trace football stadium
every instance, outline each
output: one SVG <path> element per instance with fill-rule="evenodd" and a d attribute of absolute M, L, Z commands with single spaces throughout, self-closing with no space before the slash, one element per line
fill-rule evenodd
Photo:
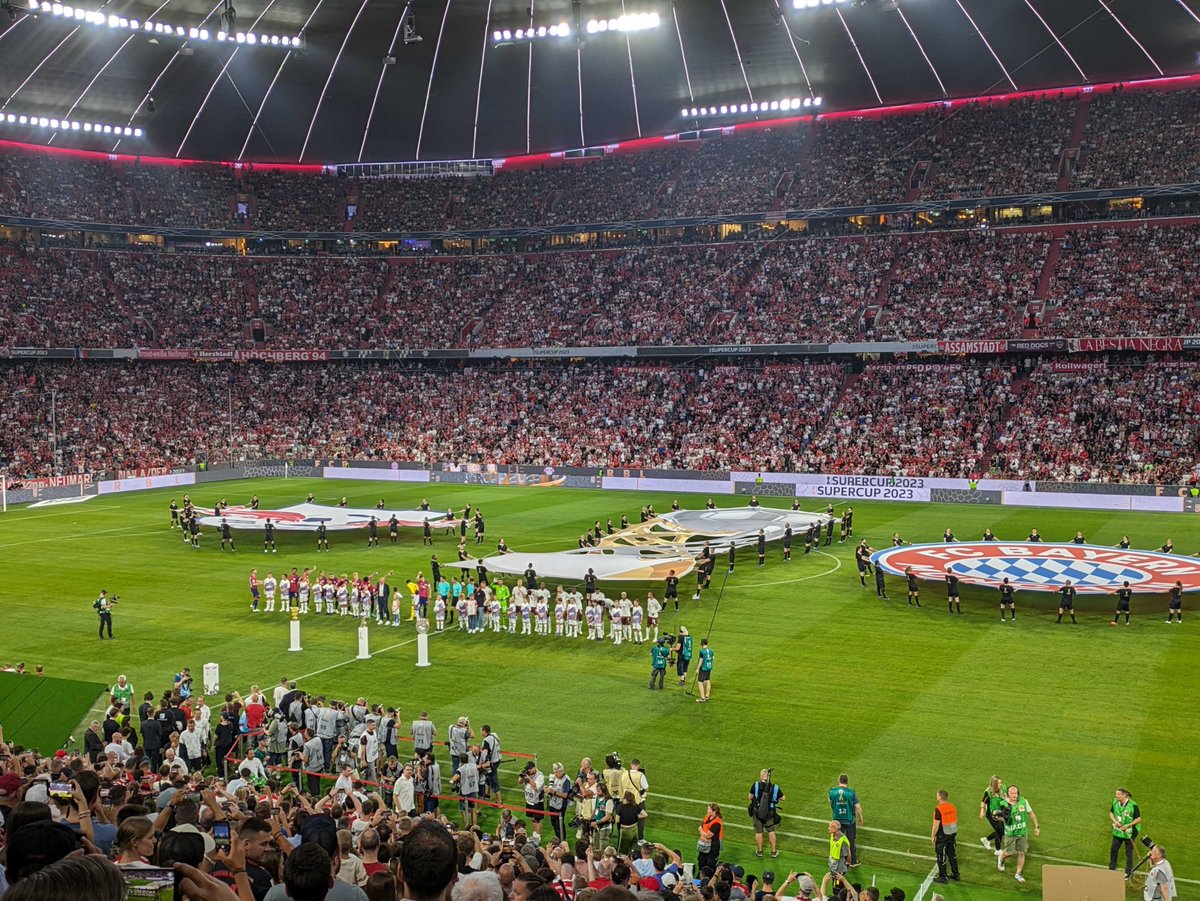
<path fill-rule="evenodd" d="M 6 901 L 974 901 L 1168 901 L 1200 891 L 1200 637 L 1200 9 L 1195 0 L 118 0 L 88 5 L 7 0 L 0 11 L 0 531 L 0 897 Z"/>

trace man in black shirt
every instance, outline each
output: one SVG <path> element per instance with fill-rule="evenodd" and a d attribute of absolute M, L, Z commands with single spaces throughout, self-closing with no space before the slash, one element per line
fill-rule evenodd
<path fill-rule="evenodd" d="M 264 554 L 269 551 L 273 553 L 277 552 L 274 535 L 275 527 L 270 518 L 265 521 L 264 530 Z"/>
<path fill-rule="evenodd" d="M 736 546 L 731 540 L 728 549 L 728 573 L 732 574 L 735 570 Z"/>
<path fill-rule="evenodd" d="M 664 602 L 673 602 L 675 611 L 679 610 L 678 591 L 679 579 L 676 575 L 675 570 L 671 569 L 665 581 L 666 585 L 664 597 Z"/>
<path fill-rule="evenodd" d="M 233 537 L 231 533 L 231 529 L 226 519 L 223 517 L 221 523 L 221 549 L 224 550 L 227 542 L 231 551 L 236 551 Z"/>
<path fill-rule="evenodd" d="M 825 546 L 829 546 L 832 544 L 834 528 L 835 523 L 833 517 L 830 517 L 826 526 L 826 531 Z"/>
<path fill-rule="evenodd" d="M 170 511 L 171 523 L 170 528 L 175 530 L 179 525 L 179 507 L 176 501 L 172 499 L 169 507 Z"/>
<path fill-rule="evenodd" d="M 423 546 L 433 546 L 431 527 L 428 517 L 423 520 Z"/>
<path fill-rule="evenodd" d="M 437 555 L 433 554 L 430 562 L 432 577 L 432 581 L 435 587 L 441 580 L 441 570 Z"/>
<path fill-rule="evenodd" d="M 861 587 L 867 587 L 866 579 L 866 575 L 871 573 L 870 555 L 873 553 L 874 549 L 868 546 L 865 538 L 855 548 L 854 554 L 860 580 Z"/>
<path fill-rule="evenodd" d="M 959 589 L 959 577 L 947 567 L 945 577 L 947 586 L 948 600 L 948 612 L 952 614 L 956 613 L 961 614 L 961 603 Z"/>
<path fill-rule="evenodd" d="M 1182 596 L 1183 590 L 1181 581 L 1177 581 L 1170 591 L 1170 595 L 1167 624 L 1171 623 L 1173 617 L 1180 625 L 1182 622 Z"/>
<path fill-rule="evenodd" d="M 317 543 L 318 552 L 323 548 L 328 551 L 327 529 L 325 523 L 319 523 L 316 531 Z"/>
<path fill-rule="evenodd" d="M 790 563 L 791 557 L 791 548 L 793 537 L 793 533 L 790 524 L 785 526 L 785 531 L 782 541 L 783 560 Z"/>
<path fill-rule="evenodd" d="M 389 529 L 389 539 L 391 544 L 396 544 L 398 540 L 398 521 L 395 515 L 393 513 L 389 519 L 388 523 Z"/>
<path fill-rule="evenodd" d="M 592 568 L 589 568 L 584 577 L 584 588 L 585 598 L 590 601 L 596 592 L 597 586 L 597 578 Z"/>
<path fill-rule="evenodd" d="M 765 564 L 766 541 L 764 529 L 760 529 L 758 533 L 757 540 L 758 567 L 763 567 Z"/>
<path fill-rule="evenodd" d="M 371 516 L 368 525 L 368 540 L 367 545 L 368 549 L 374 548 L 378 548 L 378 523 L 376 517 Z"/>
<path fill-rule="evenodd" d="M 1060 595 L 1060 601 L 1058 610 L 1057 623 L 1061 623 L 1064 613 L 1069 613 L 1072 624 L 1077 624 L 1074 609 L 1074 600 L 1077 592 L 1070 580 L 1067 580 L 1063 586 L 1058 590 Z"/>
<path fill-rule="evenodd" d="M 1005 622 L 1005 614 L 1006 608 L 1012 612 L 1012 620 L 1014 623 L 1016 618 L 1015 607 L 1015 589 L 1009 582 L 1006 576 L 999 587 L 1000 597 L 1001 622 Z"/>
<path fill-rule="evenodd" d="M 904 572 L 907 582 L 908 606 L 914 606 L 921 607 L 919 600 L 919 582 L 911 566 L 907 567 Z"/>
<path fill-rule="evenodd" d="M 1131 600 L 1133 592 L 1128 581 L 1125 581 L 1120 589 L 1115 592 L 1118 599 L 1114 617 L 1109 625 L 1117 625 L 1122 612 L 1124 614 L 1126 627 L 1130 624 L 1130 610 Z"/>

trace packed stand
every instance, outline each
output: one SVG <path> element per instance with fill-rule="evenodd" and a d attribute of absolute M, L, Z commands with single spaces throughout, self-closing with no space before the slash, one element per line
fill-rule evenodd
<path fill-rule="evenodd" d="M 269 327 L 269 345 L 273 348 L 302 348 L 368 345 L 374 339 L 377 318 L 374 307 L 384 284 L 388 263 L 368 256 L 311 259 L 278 259 L 267 262 L 257 261 L 247 271 L 254 282 L 258 314 Z"/>
<path fill-rule="evenodd" d="M 1000 466 L 1015 477 L 1061 481 L 1110 481 L 1182 484 L 1194 476 L 1200 437 L 1200 369 L 1152 362 L 1144 367 L 1098 365 L 1084 372 L 1059 373 L 1050 364 L 1035 370 L 998 442 Z"/>
<path fill-rule="evenodd" d="M 832 414 L 829 424 L 808 447 L 802 465 L 809 471 L 968 478 L 989 471 L 988 448 L 1013 404 L 1012 373 L 1008 364 L 992 362 L 979 364 L 873 365 L 847 387 Z"/>
<path fill-rule="evenodd" d="M 1200 182 L 1200 144 L 1195 137 L 1195 124 L 1200 113 L 1200 89 L 1164 92 L 1116 90 L 1092 95 L 1082 147 L 1081 160 L 1074 179 L 1075 189 L 1090 189 L 1129 186 L 1181 184 Z"/>
<path fill-rule="evenodd" d="M 8 181 L 8 190 L 0 191 L 0 211 L 6 215 L 76 221 L 110 223 L 128 223 L 134 220 L 116 170 L 110 162 L 86 160 L 55 154 L 31 151 L 27 152 L 7 152 L 0 156 L 0 178 Z"/>
<path fill-rule="evenodd" d="M 875 297 L 879 280 L 890 266 L 895 244 L 886 238 L 848 241 L 815 240 L 777 243 L 763 252 L 753 273 L 747 280 L 742 301 L 737 307 L 737 314 L 719 338 L 723 341 L 739 343 L 795 343 L 851 340 L 859 333 L 865 309 Z"/>
<path fill-rule="evenodd" d="M 246 176 L 246 186 L 253 196 L 253 225 L 254 229 L 292 231 L 340 231 L 346 218 L 347 180 L 324 174 L 296 174 L 273 169 L 252 168 Z"/>
<path fill-rule="evenodd" d="M 922 197 L 954 198 L 1008 195 L 1055 190 L 1057 184 L 1059 159 L 1067 144 L 1078 105 L 1078 97 L 1046 96 L 1001 102 L 982 101 L 953 108 L 928 141 L 934 165 L 933 176 L 924 186 Z"/>
<path fill-rule="evenodd" d="M 645 220 L 658 214 L 689 215 L 672 208 L 673 202 L 669 184 L 677 174 L 684 161 L 696 155 L 687 149 L 674 147 L 669 149 L 646 150 L 561 166 L 562 183 L 546 217 L 547 224 Z"/>
<path fill-rule="evenodd" d="M 121 168 L 126 182 L 134 194 L 140 214 L 136 221 L 149 224 L 181 227 L 221 229 L 237 225 L 236 203 L 238 185 L 229 167 L 214 165 L 203 165 L 183 167 L 138 164 Z"/>
<path fill-rule="evenodd" d="M 431 461 L 499 462 L 591 466 L 640 465 L 665 468 L 787 468 L 818 430 L 836 395 L 842 372 L 837 366 L 669 368 L 655 366 L 411 369 L 395 366 L 243 366 L 133 364 L 117 366 L 17 367 L 3 370 L 5 392 L 25 399 L 0 412 L 0 454 L 12 471 L 28 475 L 46 471 L 50 459 L 36 437 L 47 432 L 48 409 L 37 398 L 54 389 L 64 470 L 83 471 L 247 459 L 296 457 L 413 459 Z"/>
<path fill-rule="evenodd" d="M 909 190 L 909 176 L 916 160 L 923 158 L 926 136 L 938 124 L 940 112 L 930 111 L 925 113 L 886 117 L 821 119 L 815 126 L 816 132 L 791 184 L 786 203 L 789 208 L 815 208 L 865 204 L 897 203 L 905 200 Z"/>
<path fill-rule="evenodd" d="M 27 246 L 2 246 L 0 250 L 0 295 L 7 300 L 0 304 L 0 326 L 5 344 L 38 347 L 107 347 L 128 345 L 132 327 L 130 320 L 114 303 L 114 296 L 100 253 L 80 251 L 72 252 L 49 251 Z"/>
<path fill-rule="evenodd" d="M 915 235 L 905 243 L 898 257 L 889 290 L 888 302 L 870 334 L 879 340 L 903 340 L 933 338 L 958 339 L 985 339 L 1015 337 L 1021 333 L 1025 305 L 1034 298 L 1049 244 L 1047 233 L 971 231 L 939 235 Z"/>
<path fill-rule="evenodd" d="M 461 197 L 467 188 L 463 179 L 447 177 L 426 177 L 422 178 L 379 178 L 361 179 L 356 182 L 358 203 L 353 220 L 354 229 L 360 231 L 406 231 L 413 232 L 440 231 L 446 227 L 448 215 L 457 197 Z"/>
<path fill-rule="evenodd" d="M 1200 297 L 1200 226 L 1181 226 L 1075 230 L 1065 235 L 1049 295 L 1051 306 L 1041 334 L 1071 336 L 1172 336 L 1196 334 L 1200 329 L 1197 307 Z"/>
<path fill-rule="evenodd" d="M 128 253 L 108 253 L 101 258 L 111 273 L 111 284 L 132 324 L 142 328 L 133 336 L 135 342 L 162 347 L 185 348 L 243 345 L 250 321 L 243 262 L 226 257 L 198 257 Z M 150 339 L 145 342 L 137 340 L 143 333 Z"/>
<path fill-rule="evenodd" d="M 675 191 L 674 214 L 681 216 L 701 216 L 745 213 L 772 209 L 776 203 L 776 190 L 784 173 L 795 172 L 809 135 L 809 126 L 801 125 L 796 127 L 767 129 L 739 133 L 734 136 L 702 141 L 697 151 L 684 157 L 684 167 Z"/>

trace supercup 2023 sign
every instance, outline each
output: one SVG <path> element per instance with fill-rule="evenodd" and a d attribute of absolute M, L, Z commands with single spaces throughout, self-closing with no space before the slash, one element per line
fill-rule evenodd
<path fill-rule="evenodd" d="M 1200 561 L 1161 552 L 1117 549 L 1102 546 L 1032 542 L 960 542 L 903 546 L 879 551 L 872 555 L 872 562 L 887 572 L 901 576 L 909 566 L 916 577 L 925 580 L 943 580 L 947 572 L 955 573 L 963 583 L 997 587 L 1005 577 L 1017 590 L 1056 591 L 1069 579 L 1080 593 L 1105 593 L 1117 590 L 1126 580 L 1135 591 L 1146 593 L 1167 592 L 1180 580 L 1185 591 L 1200 591 Z"/>

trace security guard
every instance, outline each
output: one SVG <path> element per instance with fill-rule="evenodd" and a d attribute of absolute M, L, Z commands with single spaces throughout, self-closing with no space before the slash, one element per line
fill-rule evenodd
<path fill-rule="evenodd" d="M 935 847 L 938 875 L 933 881 L 944 885 L 951 879 L 959 881 L 959 872 L 956 849 L 957 833 L 958 829 L 956 808 L 948 802 L 948 792 L 940 789 L 937 793 L 937 802 L 934 812 L 931 838 Z"/>

